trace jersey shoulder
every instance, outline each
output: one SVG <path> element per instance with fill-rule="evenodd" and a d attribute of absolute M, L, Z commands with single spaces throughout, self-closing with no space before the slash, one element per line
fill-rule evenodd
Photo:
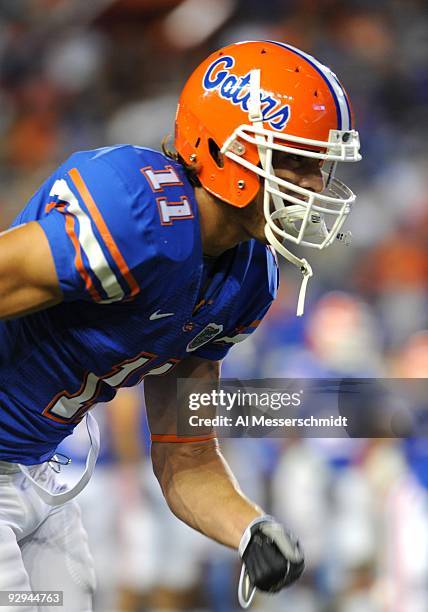
<path fill-rule="evenodd" d="M 117 301 L 143 293 L 148 297 L 154 292 L 153 283 L 161 275 L 164 279 L 186 273 L 200 250 L 200 240 L 196 204 L 192 188 L 181 166 L 158 152 L 129 144 L 74 153 L 43 183 L 14 224 L 35 220 L 40 223 L 48 238 L 65 300 L 90 299 L 104 303 Z"/>
<path fill-rule="evenodd" d="M 107 184 L 103 194 L 100 193 L 100 202 L 106 202 L 107 213 L 117 212 L 113 222 L 119 226 L 131 222 L 146 243 L 150 244 L 157 257 L 177 262 L 186 260 L 195 249 L 195 225 L 199 228 L 198 221 L 197 206 L 192 188 L 181 165 L 160 152 L 134 145 L 118 145 L 102 148 L 89 152 L 76 153 L 67 161 L 67 166 L 81 168 L 81 172 L 87 174 L 88 180 L 107 179 Z M 115 187 L 118 182 L 123 192 L 123 199 L 114 198 Z M 130 209 L 130 215 L 122 215 L 124 202 Z"/>

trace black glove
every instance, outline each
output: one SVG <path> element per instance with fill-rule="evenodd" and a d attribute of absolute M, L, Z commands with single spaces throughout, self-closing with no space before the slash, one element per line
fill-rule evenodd
<path fill-rule="evenodd" d="M 254 594 L 255 588 L 272 593 L 278 592 L 283 588 L 290 585 L 298 579 L 304 570 L 304 557 L 303 552 L 297 540 L 270 516 L 264 516 L 253 521 L 247 528 L 243 534 L 239 548 L 239 553 L 243 561 L 239 591 L 239 601 L 243 607 L 248 607 Z"/>

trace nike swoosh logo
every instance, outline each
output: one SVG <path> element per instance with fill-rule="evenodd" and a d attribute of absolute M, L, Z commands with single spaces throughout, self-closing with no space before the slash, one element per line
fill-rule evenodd
<path fill-rule="evenodd" d="M 174 316 L 175 313 L 162 313 L 158 310 L 156 311 L 150 315 L 149 319 L 151 320 L 155 320 L 167 317 Z"/>

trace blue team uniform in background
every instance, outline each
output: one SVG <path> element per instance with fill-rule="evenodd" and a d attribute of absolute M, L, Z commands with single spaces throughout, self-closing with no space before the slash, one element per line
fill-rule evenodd
<path fill-rule="evenodd" d="M 160 153 L 140 147 L 123 145 L 74 154 L 42 185 L 15 221 L 13 226 L 37 220 L 46 234 L 65 301 L 55 307 L 17 319 L 0 322 L 0 459 L 30 465 L 50 459 L 56 448 L 95 403 L 110 401 L 119 387 L 136 385 L 147 374 L 158 375 L 166 372 L 182 359 L 192 355 L 215 360 L 222 359 L 234 343 L 254 331 L 275 297 L 278 281 L 278 271 L 274 255 L 269 248 L 253 240 L 242 243 L 213 260 L 203 258 L 197 205 L 192 188 L 181 165 Z"/>

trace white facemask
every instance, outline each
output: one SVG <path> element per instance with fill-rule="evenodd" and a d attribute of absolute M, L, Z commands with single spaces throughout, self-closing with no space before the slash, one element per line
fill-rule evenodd
<path fill-rule="evenodd" d="M 226 141 L 221 150 L 224 155 L 257 174 L 264 179 L 264 213 L 266 221 L 265 234 L 268 241 L 279 254 L 301 269 L 303 276 L 296 315 L 301 316 L 304 310 L 304 301 L 307 282 L 312 275 L 312 270 L 307 260 L 296 256 L 285 245 L 286 241 L 320 250 L 327 247 L 336 239 L 347 241 L 349 234 L 344 234 L 340 231 L 350 211 L 356 196 L 349 188 L 334 176 L 337 162 L 354 162 L 360 160 L 358 132 L 351 130 L 330 130 L 329 141 L 319 141 L 276 132 L 263 128 L 260 98 L 260 70 L 252 70 L 250 79 L 249 124 L 239 126 Z M 322 193 L 315 193 L 276 176 L 272 163 L 273 151 L 323 160 L 322 172 L 325 186 Z M 242 157 L 246 151 L 245 142 L 257 146 L 261 167 L 251 163 Z M 293 146 L 293 144 L 319 149 L 314 151 Z"/>

